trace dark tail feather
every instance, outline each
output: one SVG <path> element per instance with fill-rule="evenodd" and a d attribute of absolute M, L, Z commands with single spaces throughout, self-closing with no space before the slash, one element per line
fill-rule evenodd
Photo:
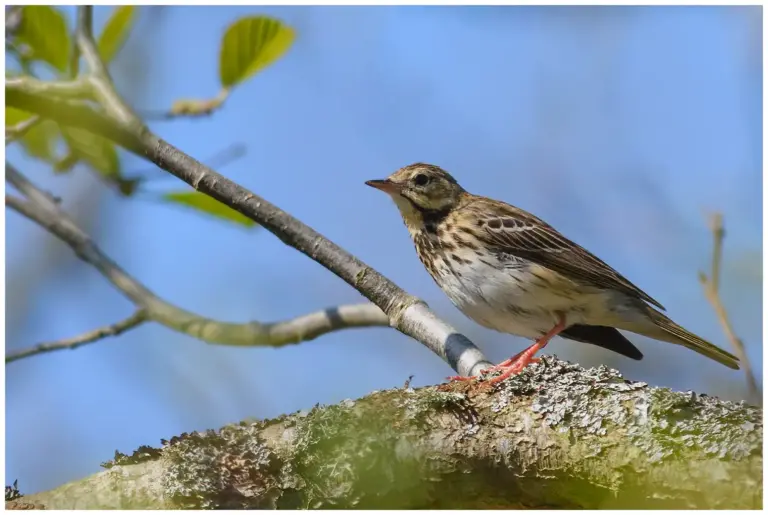
<path fill-rule="evenodd" d="M 611 327 L 583 325 L 572 325 L 558 335 L 567 339 L 585 343 L 589 343 L 620 354 L 635 360 L 640 360 L 644 357 L 639 349 L 616 329 Z"/>
<path fill-rule="evenodd" d="M 739 370 L 738 358 L 732 354 L 712 344 L 681 327 L 663 314 L 649 308 L 648 313 L 650 321 L 654 324 L 655 328 L 645 328 L 641 331 L 635 331 L 653 338 L 681 345 L 718 362 L 732 369 Z"/>

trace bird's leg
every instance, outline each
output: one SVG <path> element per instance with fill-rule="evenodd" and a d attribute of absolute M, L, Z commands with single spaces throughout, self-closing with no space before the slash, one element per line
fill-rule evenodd
<path fill-rule="evenodd" d="M 507 367 L 521 357 L 523 353 L 530 349 L 533 345 L 527 348 L 514 356 L 502 362 L 487 369 L 481 370 L 481 374 L 487 374 L 491 372 L 506 368 Z M 540 361 L 540 358 L 531 358 L 529 363 L 536 363 Z"/>
<path fill-rule="evenodd" d="M 491 385 L 502 381 L 512 375 L 520 372 L 529 364 L 539 360 L 534 358 L 535 354 L 546 346 L 552 338 L 565 329 L 565 317 L 561 315 L 557 324 L 533 344 L 517 355 L 509 360 L 511 362 L 505 366 L 501 367 L 504 362 L 493 368 L 505 369 L 502 374 L 487 381 Z"/>
<path fill-rule="evenodd" d="M 520 358 L 523 354 L 531 349 L 535 344 L 535 343 L 512 357 L 488 368 L 480 371 L 480 375 L 485 375 L 490 373 L 496 371 L 508 368 L 513 363 Z M 467 381 L 480 377 L 478 376 L 450 376 L 446 378 L 451 381 Z M 534 363 L 539 361 L 539 358 L 531 358 L 529 363 Z"/>
<path fill-rule="evenodd" d="M 531 349 L 535 343 L 534 344 L 525 349 L 512 357 L 488 368 L 480 371 L 480 375 L 485 375 L 490 373 L 496 371 L 508 368 L 513 363 L 517 360 L 527 351 Z M 480 376 L 450 376 L 446 378 L 451 381 L 467 381 L 478 378 Z M 538 358 L 532 358 L 529 363 L 534 363 L 540 360 Z"/>
<path fill-rule="evenodd" d="M 481 370 L 480 374 L 487 374 L 507 367 L 521 357 L 525 350 L 523 350 L 514 356 L 498 364 L 483 370 Z"/>
<path fill-rule="evenodd" d="M 538 362 L 540 358 L 534 358 L 535 354 L 546 346 L 552 338 L 565 329 L 565 317 L 560 314 L 558 323 L 551 329 L 534 343 L 516 355 L 498 364 L 483 370 L 479 373 L 486 374 L 499 370 L 504 370 L 502 374 L 486 382 L 490 384 L 494 384 L 504 380 L 511 375 L 518 373 L 524 369 L 528 364 Z M 479 376 L 450 376 L 446 379 L 450 381 L 468 381 L 476 378 Z"/>

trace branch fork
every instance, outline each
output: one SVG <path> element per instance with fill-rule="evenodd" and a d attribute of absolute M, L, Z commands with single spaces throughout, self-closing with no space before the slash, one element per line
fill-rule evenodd
<path fill-rule="evenodd" d="M 132 152 L 151 161 L 196 189 L 218 200 L 255 221 L 286 243 L 308 256 L 347 282 L 373 303 L 338 307 L 283 322 L 234 324 L 210 320 L 172 305 L 160 298 L 118 266 L 41 190 L 32 184 L 10 164 L 6 163 L 8 181 L 27 197 L 27 201 L 6 196 L 7 205 L 40 225 L 69 245 L 81 259 L 93 266 L 134 303 L 146 319 L 210 342 L 219 344 L 278 346 L 314 338 L 327 332 L 351 327 L 390 326 L 419 341 L 443 359 L 460 375 L 474 375 L 491 365 L 472 342 L 434 314 L 424 302 L 408 294 L 376 271 L 301 222 L 260 197 L 215 172 L 160 138 L 147 128 L 117 92 L 99 55 L 91 30 L 92 6 L 79 6 L 77 15 L 76 46 L 87 67 L 86 73 L 69 81 L 45 82 L 29 77 L 6 79 L 6 100 L 8 104 L 68 126 L 79 127 L 108 138 Z M 5 356 L 6 362 L 42 352 L 73 347 L 70 342 L 89 343 L 98 330 L 89 334 Z"/>

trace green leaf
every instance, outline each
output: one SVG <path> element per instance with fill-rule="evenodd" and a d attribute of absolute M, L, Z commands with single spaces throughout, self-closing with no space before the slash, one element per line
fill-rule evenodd
<path fill-rule="evenodd" d="M 99 53 L 106 64 L 113 59 L 122 46 L 127 37 L 135 18 L 135 6 L 128 5 L 115 7 L 100 36 L 98 42 Z"/>
<path fill-rule="evenodd" d="M 290 46 L 294 38 L 294 30 L 275 19 L 264 16 L 255 16 L 242 18 L 233 23 L 227 30 L 223 38 L 220 53 L 220 79 L 223 86 L 229 88 L 245 80 L 280 57 Z"/>
<path fill-rule="evenodd" d="M 17 140 L 22 146 L 28 155 L 50 162 L 54 160 L 56 143 L 60 134 L 59 130 L 55 122 L 48 120 L 43 120 L 38 123 L 27 130 L 21 138 Z M 11 107 L 6 107 L 5 120 L 6 127 L 12 127 L 30 118 L 34 114 Z"/>
<path fill-rule="evenodd" d="M 252 227 L 256 225 L 254 221 L 229 207 L 217 200 L 207 195 L 197 191 L 184 191 L 182 192 L 172 192 L 164 194 L 163 198 L 168 201 L 175 202 L 200 211 L 221 219 L 241 224 L 247 227 Z"/>
<path fill-rule="evenodd" d="M 55 145 L 60 133 L 55 123 L 49 120 L 42 120 L 27 131 L 18 141 L 22 146 L 28 155 L 50 162 L 54 161 L 55 151 Z M 6 107 L 5 120 L 6 127 L 12 127 L 30 118 L 34 114 L 12 107 Z"/>
<path fill-rule="evenodd" d="M 84 161 L 96 170 L 106 177 L 115 179 L 120 177 L 120 163 L 115 145 L 105 138 L 94 134 L 82 129 L 71 127 L 62 127 L 63 136 L 71 151 L 78 160 Z"/>
<path fill-rule="evenodd" d="M 30 47 L 33 59 L 45 61 L 60 72 L 65 72 L 68 66 L 68 59 L 71 48 L 70 36 L 64 16 L 59 10 L 50 6 L 40 5 L 27 5 L 22 8 L 22 23 L 17 35 L 18 39 Z"/>
<path fill-rule="evenodd" d="M 43 120 L 28 131 L 19 141 L 28 155 L 50 162 L 55 159 L 56 144 L 60 135 L 60 132 L 56 123 L 49 120 Z"/>
<path fill-rule="evenodd" d="M 14 126 L 31 117 L 33 114 L 19 109 L 7 106 L 5 114 L 5 123 L 6 127 L 10 126 Z"/>

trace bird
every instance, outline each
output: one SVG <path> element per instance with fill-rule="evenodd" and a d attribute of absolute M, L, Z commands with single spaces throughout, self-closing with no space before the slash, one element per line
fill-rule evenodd
<path fill-rule="evenodd" d="M 501 371 L 486 382 L 494 384 L 522 371 L 529 364 L 539 360 L 534 356 L 555 337 L 596 345 L 635 360 L 642 360 L 643 354 L 620 330 L 683 346 L 733 369 L 739 369 L 739 358 L 679 326 L 663 313 L 663 306 L 603 261 L 533 214 L 507 203 L 467 192 L 452 175 L 438 166 L 426 163 L 415 163 L 399 169 L 385 179 L 369 180 L 365 184 L 388 194 L 394 202 L 413 241 L 418 257 L 435 282 L 457 308 L 473 321 L 489 329 L 533 340 L 533 344 L 514 356 L 480 373 L 483 377 Z M 471 380 L 477 377 L 452 376 L 450 380 Z"/>

